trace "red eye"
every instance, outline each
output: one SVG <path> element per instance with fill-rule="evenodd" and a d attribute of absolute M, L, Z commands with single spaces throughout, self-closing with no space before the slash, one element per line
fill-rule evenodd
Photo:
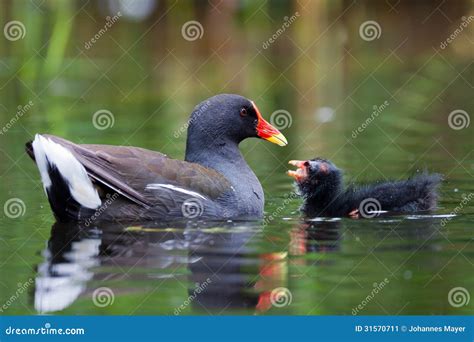
<path fill-rule="evenodd" d="M 246 109 L 244 108 L 243 107 L 240 111 L 240 116 L 243 117 L 247 116 L 248 114 Z"/>

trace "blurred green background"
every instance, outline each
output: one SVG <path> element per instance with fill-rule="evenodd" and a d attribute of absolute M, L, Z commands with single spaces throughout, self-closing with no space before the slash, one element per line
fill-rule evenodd
<path fill-rule="evenodd" d="M 451 213 L 473 190 L 474 164 L 472 130 L 474 67 L 474 3 L 470 1 L 249 1 L 173 1 L 153 0 L 131 1 L 14 1 L 0 0 L 0 72 L 0 205 L 15 197 L 24 202 L 23 213 L 15 219 L 3 214 L 0 224 L 0 304 L 8 302 L 20 284 L 36 278 L 35 286 L 14 300 L 2 314 L 22 314 L 49 311 L 38 307 L 39 280 L 50 277 L 62 279 L 64 273 L 51 271 L 52 218 L 35 165 L 24 152 L 24 143 L 38 132 L 48 132 L 76 142 L 139 146 L 164 152 L 175 158 L 183 158 L 186 136 L 182 133 L 189 115 L 196 104 L 217 93 L 238 93 L 255 101 L 263 115 L 283 131 L 290 144 L 283 148 L 253 139 L 241 143 L 245 157 L 262 182 L 266 196 L 266 213 L 277 218 L 268 225 L 251 224 L 249 237 L 239 242 L 245 247 L 240 255 L 227 254 L 239 266 L 228 273 L 245 279 L 236 283 L 222 281 L 222 289 L 234 284 L 236 293 L 252 293 L 253 302 L 227 307 L 216 303 L 212 309 L 219 313 L 347 314 L 371 292 L 372 284 L 389 277 L 391 285 L 366 306 L 361 314 L 472 314 L 472 302 L 457 308 L 448 304 L 448 291 L 461 286 L 473 295 L 474 248 L 472 244 L 473 206 L 470 200 L 444 227 L 439 217 L 380 219 L 364 222 L 344 220 L 336 226 L 318 222 L 303 224 L 299 221 L 298 200 L 283 201 L 293 188 L 285 174 L 287 160 L 325 156 L 345 170 L 347 178 L 362 181 L 406 177 L 423 167 L 446 175 L 438 216 Z M 133 248 L 129 260 L 114 259 L 101 249 L 100 255 L 88 255 L 85 267 L 95 280 L 74 279 L 78 299 L 55 313 L 172 314 L 194 285 L 194 272 L 188 259 L 176 267 L 160 269 L 160 277 L 150 277 L 157 258 L 150 241 L 156 232 L 142 232 L 133 237 L 146 245 L 144 257 Z M 292 305 L 269 308 L 264 303 L 270 290 L 281 285 L 292 292 Z M 115 303 L 105 309 L 92 305 L 91 292 L 100 285 L 115 289 Z M 77 258 L 68 254 L 58 264 L 77 265 Z M 187 307 L 186 313 L 202 313 L 202 307 Z M 149 278 L 160 279 L 159 291 Z M 255 295 L 263 309 L 256 310 Z M 124 229 L 109 234 L 120 237 Z M 46 278 L 44 267 L 54 274 Z M 328 240 L 332 248 L 322 249 Z M 87 239 L 78 233 L 79 242 Z M 96 121 L 99 113 L 105 121 Z M 67 297 L 63 291 L 56 298 Z"/>

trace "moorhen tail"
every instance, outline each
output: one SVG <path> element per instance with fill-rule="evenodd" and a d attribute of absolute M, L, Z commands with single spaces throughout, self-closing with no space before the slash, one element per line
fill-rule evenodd
<path fill-rule="evenodd" d="M 289 163 L 297 167 L 297 171 L 288 171 L 287 174 L 295 179 L 299 192 L 304 199 L 301 209 L 304 214 L 309 217 L 339 217 L 348 216 L 354 218 L 364 217 L 369 218 L 376 216 L 381 212 L 414 212 L 435 210 L 438 197 L 437 190 L 442 179 L 441 175 L 422 172 L 407 180 L 378 182 L 359 186 L 353 185 L 345 187 L 343 183 L 342 172 L 331 161 L 319 158 L 305 161 L 292 160 Z"/>
<path fill-rule="evenodd" d="M 53 135 L 37 134 L 34 140 L 26 143 L 26 151 L 35 161 L 39 169 L 44 188 L 54 214 L 59 221 L 84 221 L 89 224 L 96 220 L 170 220 L 184 218 L 259 218 L 263 216 L 264 197 L 262 188 L 257 178 L 245 161 L 238 147 L 239 143 L 246 138 L 258 137 L 285 147 L 287 143 L 285 137 L 275 128 L 265 121 L 254 103 L 240 95 L 221 94 L 210 98 L 195 107 L 189 121 L 185 161 L 172 159 L 161 153 L 137 147 L 81 144 L 76 144 Z"/>

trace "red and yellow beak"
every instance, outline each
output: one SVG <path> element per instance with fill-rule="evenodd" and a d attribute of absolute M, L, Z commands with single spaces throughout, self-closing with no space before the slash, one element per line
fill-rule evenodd
<path fill-rule="evenodd" d="M 287 140 L 283 134 L 279 130 L 274 127 L 263 118 L 254 102 L 252 102 L 254 109 L 257 114 L 258 121 L 256 129 L 257 129 L 257 135 L 261 138 L 276 144 L 280 146 L 285 146 L 288 144 Z"/>

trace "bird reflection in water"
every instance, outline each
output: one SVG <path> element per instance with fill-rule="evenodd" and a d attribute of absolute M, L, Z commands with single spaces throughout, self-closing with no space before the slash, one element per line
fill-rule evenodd
<path fill-rule="evenodd" d="M 288 259 L 292 265 L 304 262 L 304 258 L 297 257 L 309 253 L 323 253 L 339 250 L 339 222 L 304 222 L 296 224 L 290 233 L 291 242 L 287 250 L 277 250 L 264 253 L 256 251 L 261 239 L 261 222 L 232 222 L 137 224 L 126 226 L 119 223 L 102 224 L 92 228 L 74 224 L 54 223 L 47 246 L 43 252 L 44 262 L 38 265 L 34 295 L 35 309 L 41 313 L 58 312 L 71 306 L 79 299 L 90 299 L 94 290 L 104 284 L 112 289 L 116 300 L 120 300 L 120 293 L 138 293 L 150 290 L 141 286 L 133 288 L 114 288 L 113 281 L 121 281 L 128 284 L 132 281 L 141 280 L 166 282 L 178 280 L 187 290 L 188 297 L 183 299 L 183 305 L 170 306 L 165 312 L 169 314 L 187 314 L 191 312 L 207 314 L 224 314 L 228 312 L 264 312 L 272 308 L 271 289 L 288 286 Z M 153 288 L 160 284 L 149 282 Z"/>
<path fill-rule="evenodd" d="M 259 268 L 262 260 L 252 246 L 258 242 L 261 227 L 260 223 L 233 222 L 200 224 L 188 222 L 180 225 L 176 223 L 162 224 L 124 226 L 118 223 L 109 223 L 91 228 L 75 224 L 54 223 L 47 246 L 43 252 L 44 262 L 39 265 L 35 283 L 34 300 L 35 309 L 41 313 L 57 312 L 68 308 L 78 299 L 91 298 L 93 290 L 105 283 L 110 287 L 110 281 L 135 280 L 140 276 L 150 280 L 178 280 L 188 288 L 188 293 L 192 298 L 191 307 L 193 311 L 225 312 L 226 309 L 252 309 L 257 305 L 258 295 L 254 287 Z M 119 301 L 120 292 L 133 292 L 148 291 L 141 287 L 131 289 L 111 288 Z M 195 292 L 195 284 L 200 284 L 209 279 L 204 291 Z M 169 307 L 169 314 L 179 314 L 175 307 Z M 133 269 L 147 272 L 138 274 Z"/>

